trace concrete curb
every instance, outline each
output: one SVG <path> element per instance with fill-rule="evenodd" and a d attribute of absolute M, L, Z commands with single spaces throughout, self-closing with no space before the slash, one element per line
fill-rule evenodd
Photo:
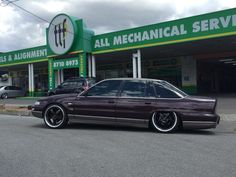
<path fill-rule="evenodd" d="M 28 110 L 28 105 L 23 105 L 7 104 L 0 104 L 0 114 L 12 115 L 25 116 L 32 116 L 31 112 L 32 111 Z"/>

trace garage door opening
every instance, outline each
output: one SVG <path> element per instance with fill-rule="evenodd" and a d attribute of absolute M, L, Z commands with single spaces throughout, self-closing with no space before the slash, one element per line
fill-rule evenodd
<path fill-rule="evenodd" d="M 197 79 L 198 93 L 202 94 L 213 93 L 236 93 L 236 56 L 231 58 L 212 59 L 206 60 L 198 60 L 197 63 Z"/>

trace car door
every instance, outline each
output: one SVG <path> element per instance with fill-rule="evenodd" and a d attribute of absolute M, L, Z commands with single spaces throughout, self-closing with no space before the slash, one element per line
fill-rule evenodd
<path fill-rule="evenodd" d="M 147 125 L 152 112 L 155 108 L 156 100 L 154 89 L 150 90 L 151 89 L 147 81 L 141 80 L 128 80 L 123 83 L 123 85 L 117 101 L 116 112 L 117 110 L 117 119 L 118 123 L 122 124 L 140 126 L 145 126 Z"/>
<path fill-rule="evenodd" d="M 115 120 L 116 115 L 115 108 L 117 100 L 117 95 L 119 91 L 121 80 L 106 80 L 99 83 L 92 87 L 87 91 L 77 97 L 73 103 L 73 117 L 77 118 L 80 121 L 84 122 L 103 123 L 116 123 L 116 118 Z"/>

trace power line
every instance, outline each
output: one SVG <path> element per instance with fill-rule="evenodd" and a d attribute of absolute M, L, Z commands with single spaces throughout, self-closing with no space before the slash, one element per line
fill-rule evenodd
<path fill-rule="evenodd" d="M 37 15 L 22 7 L 14 3 L 15 2 L 20 0 L 9 1 L 11 0 L 3 0 L 1 1 L 6 2 L 8 3 L 4 6 L 2 7 L 8 6 L 6 5 L 12 4 L 18 8 L 31 15 L 49 24 L 52 24 L 53 26 L 57 26 L 56 25 L 45 19 Z M 67 30 L 68 33 L 73 34 L 75 33 L 72 32 Z"/>
<path fill-rule="evenodd" d="M 12 4 L 22 10 L 26 12 L 27 13 L 28 13 L 37 18 L 45 22 L 50 23 L 49 21 L 33 13 L 18 5 L 13 2 L 18 1 L 20 0 L 11 1 L 7 0 L 4 1 L 8 2 L 8 4 L 6 5 Z"/>
<path fill-rule="evenodd" d="M 20 0 L 15 0 L 11 1 L 7 0 L 1 0 L 0 6 L 3 7 L 7 6 L 12 3 Z"/>

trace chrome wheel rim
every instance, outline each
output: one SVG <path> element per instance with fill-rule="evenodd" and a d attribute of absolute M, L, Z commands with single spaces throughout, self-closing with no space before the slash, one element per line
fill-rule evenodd
<path fill-rule="evenodd" d="M 168 132 L 174 129 L 177 123 L 177 117 L 176 113 L 172 112 L 155 112 L 152 117 L 152 122 L 155 128 L 161 132 Z"/>
<path fill-rule="evenodd" d="M 48 107 L 46 111 L 45 112 L 45 121 L 48 126 L 54 128 L 59 127 L 63 122 L 65 118 L 65 115 L 63 110 L 60 106 L 56 105 L 51 105 L 53 106 Z"/>

